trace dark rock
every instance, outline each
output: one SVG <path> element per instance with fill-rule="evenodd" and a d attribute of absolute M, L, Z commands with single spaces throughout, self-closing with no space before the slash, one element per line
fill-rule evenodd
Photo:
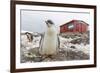
<path fill-rule="evenodd" d="M 69 47 L 75 49 L 77 48 L 74 46 Z"/>

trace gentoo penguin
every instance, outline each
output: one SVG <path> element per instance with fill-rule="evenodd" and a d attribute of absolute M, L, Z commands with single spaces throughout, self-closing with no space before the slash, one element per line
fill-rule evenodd
<path fill-rule="evenodd" d="M 42 37 L 40 44 L 40 54 L 43 55 L 49 55 L 47 56 L 51 55 L 55 55 L 57 53 L 57 49 L 58 49 L 60 44 L 58 40 L 59 39 L 57 34 L 57 30 L 54 24 L 51 20 L 49 20 L 45 21 L 45 22 L 47 26 L 47 29 Z"/>
<path fill-rule="evenodd" d="M 33 47 L 33 37 L 32 33 L 26 32 L 25 33 L 21 33 L 21 47 L 27 48 L 25 49 L 28 50 Z"/>

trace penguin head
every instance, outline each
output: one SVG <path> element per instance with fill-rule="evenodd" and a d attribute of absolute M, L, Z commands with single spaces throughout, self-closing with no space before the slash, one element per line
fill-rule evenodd
<path fill-rule="evenodd" d="M 46 26 L 50 27 L 54 25 L 55 24 L 51 21 L 53 20 L 48 20 L 44 22 L 48 25 Z"/>

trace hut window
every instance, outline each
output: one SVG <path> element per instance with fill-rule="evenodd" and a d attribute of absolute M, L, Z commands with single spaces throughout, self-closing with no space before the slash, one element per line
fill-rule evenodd
<path fill-rule="evenodd" d="M 74 25 L 73 24 L 69 24 L 68 27 L 68 29 L 73 29 L 74 27 Z"/>

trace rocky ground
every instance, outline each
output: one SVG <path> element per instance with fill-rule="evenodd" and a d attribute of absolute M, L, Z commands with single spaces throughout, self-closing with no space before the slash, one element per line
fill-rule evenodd
<path fill-rule="evenodd" d="M 60 41 L 60 48 L 59 48 L 57 53 L 56 55 L 48 56 L 43 56 L 39 54 L 39 46 L 34 47 L 30 47 L 27 51 L 25 46 L 21 46 L 21 63 L 32 62 L 46 62 L 50 61 L 48 62 L 55 61 L 64 61 L 79 60 L 85 60 L 89 59 L 89 36 L 86 32 L 86 34 L 76 35 L 65 36 L 59 35 Z M 39 45 L 39 42 L 41 38 L 39 37 L 41 36 L 39 36 L 33 37 L 36 39 L 33 39 L 35 42 L 34 46 L 35 45 Z M 36 41 L 34 40 L 38 40 Z"/>

